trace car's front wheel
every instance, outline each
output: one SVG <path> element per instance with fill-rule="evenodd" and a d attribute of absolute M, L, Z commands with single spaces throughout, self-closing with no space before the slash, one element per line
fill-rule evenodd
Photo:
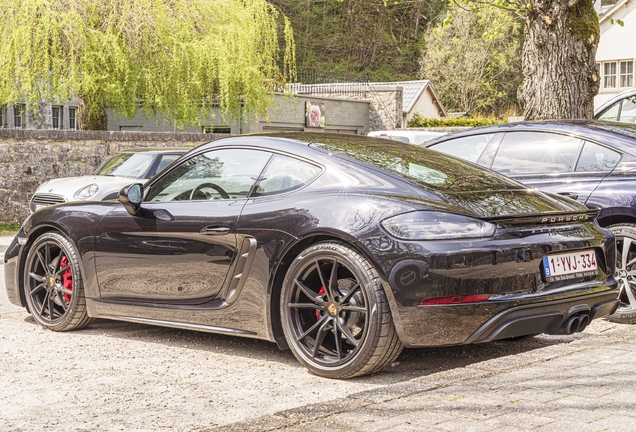
<path fill-rule="evenodd" d="M 616 224 L 608 227 L 614 234 L 616 238 L 616 255 L 617 261 L 615 275 L 616 280 L 618 281 L 620 290 L 619 295 L 620 305 L 614 314 L 607 316 L 608 320 L 620 323 L 625 323 L 629 324 L 636 323 L 636 224 Z"/>
<path fill-rule="evenodd" d="M 91 319 L 87 314 L 80 267 L 78 261 L 78 254 L 72 244 L 63 236 L 56 232 L 48 232 L 39 236 L 30 247 L 27 257 L 25 267 L 23 288 L 28 308 L 35 320 L 44 327 L 57 331 L 64 331 L 82 328 L 90 323 Z"/>
<path fill-rule="evenodd" d="M 376 372 L 395 360 L 403 349 L 394 327 L 388 303 L 377 273 L 367 258 L 346 244 L 333 240 L 312 245 L 295 258 L 286 275 L 281 292 L 281 315 L 284 333 L 290 348 L 299 361 L 314 374 L 330 378 L 349 378 Z"/>

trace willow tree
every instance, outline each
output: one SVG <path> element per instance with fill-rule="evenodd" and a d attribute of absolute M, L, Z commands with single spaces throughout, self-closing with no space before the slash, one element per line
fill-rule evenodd
<path fill-rule="evenodd" d="M 182 125 L 196 125 L 213 115 L 217 105 L 223 116 L 253 118 L 265 114 L 273 92 L 294 73 L 294 47 L 291 26 L 266 0 L 0 0 L 0 105 L 12 102 L 26 102 L 27 108 L 36 110 L 41 101 L 65 102 L 76 96 L 79 103 L 78 124 L 81 129 L 105 129 L 106 106 L 121 116 L 133 117 L 140 109 L 145 116 L 160 116 Z M 282 35 L 283 47 L 279 47 L 279 31 Z"/>
<path fill-rule="evenodd" d="M 521 61 L 524 78 L 523 83 L 518 92 L 518 100 L 524 108 L 525 118 L 529 120 L 580 118 L 593 118 L 593 97 L 598 93 L 599 83 L 595 58 L 600 35 L 598 17 L 593 5 L 593 0 L 456 0 L 474 9 L 481 7 L 494 7 L 515 13 L 524 19 L 524 39 Z"/>

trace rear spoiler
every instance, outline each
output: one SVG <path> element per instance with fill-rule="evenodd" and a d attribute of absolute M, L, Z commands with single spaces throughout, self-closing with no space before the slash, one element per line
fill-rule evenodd
<path fill-rule="evenodd" d="M 537 226 L 574 223 L 587 222 L 592 222 L 598 214 L 600 210 L 584 210 L 582 211 L 556 212 L 529 214 L 524 214 L 517 216 L 501 216 L 482 219 L 496 223 L 504 227 L 525 225 L 526 226 Z"/>

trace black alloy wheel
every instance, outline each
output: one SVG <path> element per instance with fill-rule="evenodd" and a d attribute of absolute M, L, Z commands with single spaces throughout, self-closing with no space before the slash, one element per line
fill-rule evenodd
<path fill-rule="evenodd" d="M 29 249 L 26 261 L 23 287 L 28 308 L 35 320 L 44 327 L 57 331 L 66 331 L 80 328 L 89 324 L 91 320 L 87 315 L 81 273 L 75 249 L 69 241 L 57 232 L 47 232 L 38 237 Z"/>
<path fill-rule="evenodd" d="M 620 290 L 619 295 L 620 305 L 614 314 L 608 316 L 607 319 L 614 322 L 630 324 L 636 323 L 636 225 L 632 224 L 618 224 L 608 227 L 616 235 L 616 254 L 617 262 L 614 276 L 618 282 Z"/>
<path fill-rule="evenodd" d="M 335 242 L 325 242 L 313 245 L 298 256 L 292 264 L 286 276 L 281 294 L 281 314 L 285 336 L 295 356 L 314 374 L 331 378 L 347 378 L 376 372 L 397 358 L 403 348 L 393 325 L 388 304 L 377 274 L 367 259 L 358 252 L 343 243 Z"/>

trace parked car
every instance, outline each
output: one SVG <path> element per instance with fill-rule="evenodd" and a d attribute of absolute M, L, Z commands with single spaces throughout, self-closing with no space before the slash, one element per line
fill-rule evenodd
<path fill-rule="evenodd" d="M 439 137 L 446 134 L 446 132 L 419 131 L 399 130 L 391 130 L 389 131 L 377 131 L 369 132 L 367 135 L 371 137 L 389 139 L 406 143 L 415 144 L 421 144 L 428 140 Z"/>
<path fill-rule="evenodd" d="M 620 93 L 609 100 L 596 109 L 593 117 L 598 120 L 611 121 L 617 121 L 631 123 L 636 123 L 636 88 L 632 88 Z"/>
<path fill-rule="evenodd" d="M 289 349 L 314 374 L 334 378 L 345 378 L 377 372 L 395 360 L 403 348 L 463 344 L 542 333 L 567 334 L 583 330 L 591 320 L 613 313 L 618 304 L 614 267 L 614 236 L 593 222 L 597 212 L 562 196 L 532 190 L 517 182 L 466 161 L 420 147 L 390 141 L 350 135 L 293 133 L 225 138 L 197 147 L 143 185 L 135 183 L 122 190 L 118 201 L 70 203 L 47 207 L 29 216 L 4 256 L 5 285 L 10 302 L 28 308 L 36 322 L 55 331 L 79 329 L 97 317 L 266 339 Z"/>
<path fill-rule="evenodd" d="M 562 121 L 558 122 L 537 122 L 517 123 L 477 128 L 453 134 L 425 143 L 428 148 L 460 157 L 518 180 L 531 187 L 576 199 L 591 209 L 599 209 L 598 223 L 614 232 L 618 248 L 616 272 L 621 288 L 621 306 L 609 319 L 617 322 L 636 323 L 636 230 L 636 126 L 624 123 L 589 121 Z"/>
<path fill-rule="evenodd" d="M 52 179 L 40 185 L 35 192 L 30 201 L 30 208 L 32 212 L 49 205 L 71 201 L 84 200 L 99 201 L 115 199 L 120 189 L 135 180 L 149 179 L 187 151 L 186 149 L 170 148 L 172 149 L 141 149 L 125 150 L 114 155 L 100 166 L 93 175 Z"/>

